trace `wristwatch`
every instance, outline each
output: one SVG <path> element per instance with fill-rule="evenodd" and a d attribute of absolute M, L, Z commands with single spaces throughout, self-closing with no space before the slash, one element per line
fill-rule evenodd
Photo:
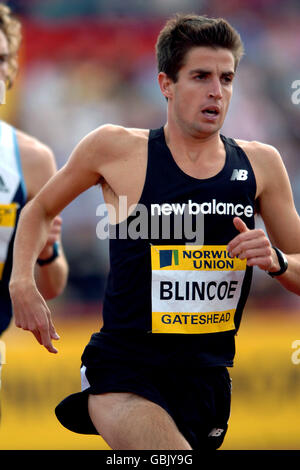
<path fill-rule="evenodd" d="M 49 258 L 45 259 L 37 259 L 37 263 L 39 266 L 43 266 L 49 264 L 56 259 L 59 255 L 59 250 L 58 252 L 59 244 L 58 242 L 54 242 L 53 247 L 53 253 Z"/>
<path fill-rule="evenodd" d="M 286 257 L 277 247 L 273 246 L 272 247 L 276 253 L 280 267 L 280 269 L 279 270 L 275 272 L 271 272 L 267 271 L 267 272 L 271 277 L 275 277 L 280 275 L 284 273 L 288 268 L 288 262 Z"/>

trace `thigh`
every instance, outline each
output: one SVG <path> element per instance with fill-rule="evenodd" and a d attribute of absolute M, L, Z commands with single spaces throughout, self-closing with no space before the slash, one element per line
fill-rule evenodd
<path fill-rule="evenodd" d="M 113 449 L 118 450 L 141 449 L 145 450 L 164 449 L 174 450 L 179 449 L 187 450 L 191 448 L 171 417 L 164 408 L 153 402 L 143 397 L 130 393 L 107 393 L 98 395 L 89 395 L 88 403 L 89 415 L 95 427 L 102 436 Z"/>
<path fill-rule="evenodd" d="M 156 403 L 148 399 L 134 393 L 120 392 L 108 392 L 110 393 L 96 394 L 89 394 L 88 403 L 88 407 L 89 413 L 93 421 L 96 428 L 107 425 L 117 426 L 122 422 L 130 420 L 131 415 L 136 419 L 142 420 L 148 416 L 161 416 L 162 418 L 170 421 L 170 423 L 174 423 L 174 421 L 165 409 Z"/>

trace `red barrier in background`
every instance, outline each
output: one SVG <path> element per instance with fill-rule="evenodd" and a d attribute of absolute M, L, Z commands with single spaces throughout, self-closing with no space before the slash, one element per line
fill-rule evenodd
<path fill-rule="evenodd" d="M 87 59 L 91 58 L 112 61 L 120 60 L 132 62 L 147 54 L 153 55 L 156 39 L 161 27 L 161 23 L 144 21 L 140 22 L 132 20 L 120 21 L 98 21 L 94 22 L 84 19 L 79 22 L 63 22 L 54 24 L 45 22 L 39 23 L 26 20 L 22 20 L 23 28 L 23 44 L 25 51 L 25 62 L 28 63 L 46 58 L 52 60 L 77 59 Z"/>

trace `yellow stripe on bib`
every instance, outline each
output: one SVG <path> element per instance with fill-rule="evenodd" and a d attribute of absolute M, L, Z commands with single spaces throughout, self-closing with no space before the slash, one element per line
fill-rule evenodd
<path fill-rule="evenodd" d="M 3 227 L 14 227 L 15 225 L 17 209 L 18 209 L 19 205 L 18 203 L 13 203 L 9 204 L 0 204 L 0 226 Z"/>
<path fill-rule="evenodd" d="M 188 246 L 183 245 L 171 246 L 167 245 L 153 246 L 152 244 L 151 248 L 152 270 L 193 270 L 218 271 L 223 270 L 227 271 L 240 270 L 244 270 L 246 266 L 246 260 L 241 260 L 238 258 L 229 258 L 226 245 L 210 246 L 196 246 L 192 245 Z"/>
<path fill-rule="evenodd" d="M 152 333 L 195 334 L 221 332 L 235 329 L 234 318 L 235 309 L 222 312 L 188 313 L 162 312 L 153 312 L 152 321 Z"/>
<path fill-rule="evenodd" d="M 0 279 L 2 279 L 3 271 L 7 256 L 9 245 L 14 232 L 16 221 L 17 212 L 19 205 L 18 203 L 12 203 L 8 204 L 0 204 Z"/>

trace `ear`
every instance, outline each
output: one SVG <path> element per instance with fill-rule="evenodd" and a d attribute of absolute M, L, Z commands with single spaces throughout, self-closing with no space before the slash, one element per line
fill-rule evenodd
<path fill-rule="evenodd" d="M 164 72 L 160 72 L 158 75 L 158 81 L 162 94 L 168 99 L 172 97 L 172 88 L 173 82 Z"/>

